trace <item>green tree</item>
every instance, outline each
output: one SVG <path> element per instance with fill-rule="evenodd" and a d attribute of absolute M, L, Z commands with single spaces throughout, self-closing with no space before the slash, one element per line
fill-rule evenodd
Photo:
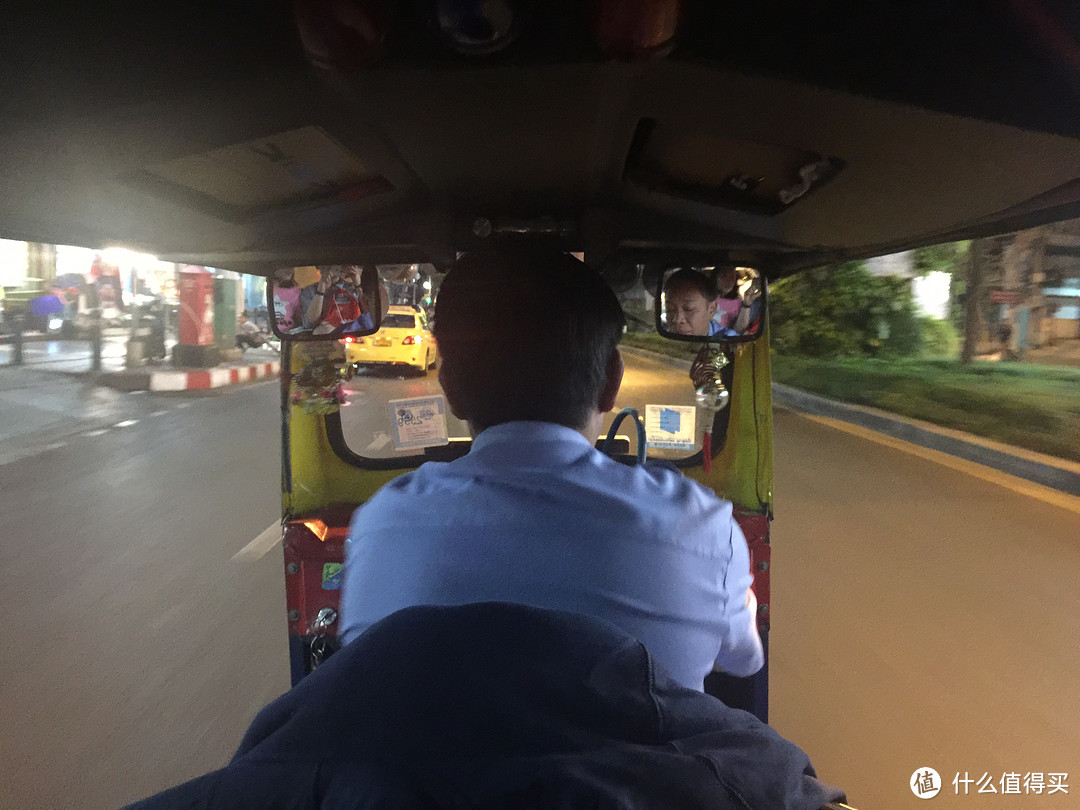
<path fill-rule="evenodd" d="M 772 344 L 780 352 L 815 357 L 861 356 L 866 357 L 893 357 L 919 354 L 922 346 L 922 332 L 916 313 L 909 280 L 897 277 L 877 277 L 870 273 L 863 262 L 848 262 L 834 268 L 823 268 L 801 273 L 774 284 L 770 295 Z"/>
<path fill-rule="evenodd" d="M 952 275 L 964 267 L 970 242 L 969 241 L 946 243 L 916 249 L 912 251 L 912 262 L 915 272 L 919 275 L 926 275 L 932 272 L 945 272 Z"/>

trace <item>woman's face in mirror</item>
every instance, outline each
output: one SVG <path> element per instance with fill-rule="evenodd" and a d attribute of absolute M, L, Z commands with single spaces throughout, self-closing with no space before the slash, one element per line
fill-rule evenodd
<path fill-rule="evenodd" d="M 735 291 L 738 279 L 738 274 L 735 268 L 729 268 L 720 271 L 716 279 L 716 285 L 720 296 L 728 296 Z"/>
<path fill-rule="evenodd" d="M 361 286 L 361 268 L 354 266 L 348 266 L 343 268 L 340 275 L 342 281 L 358 288 Z"/>

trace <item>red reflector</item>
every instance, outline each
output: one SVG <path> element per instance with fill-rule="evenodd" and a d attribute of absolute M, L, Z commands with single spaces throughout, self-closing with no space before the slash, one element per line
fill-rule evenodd
<path fill-rule="evenodd" d="M 317 539 L 321 542 L 325 542 L 329 529 L 323 520 L 319 519 L 303 520 L 303 525 L 308 528 Z"/>

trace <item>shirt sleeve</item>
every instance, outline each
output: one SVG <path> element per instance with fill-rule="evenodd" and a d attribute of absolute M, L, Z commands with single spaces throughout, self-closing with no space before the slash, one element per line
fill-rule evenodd
<path fill-rule="evenodd" d="M 724 574 L 722 593 L 722 622 L 721 647 L 715 661 L 715 667 L 735 676 L 749 676 L 760 670 L 764 663 L 763 646 L 757 629 L 756 616 L 757 608 L 756 599 L 751 590 L 753 579 L 750 569 L 749 551 L 744 535 L 735 521 L 730 519 L 730 561 Z"/>

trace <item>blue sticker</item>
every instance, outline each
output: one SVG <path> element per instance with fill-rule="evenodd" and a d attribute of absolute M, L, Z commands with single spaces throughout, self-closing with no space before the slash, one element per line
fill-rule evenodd
<path fill-rule="evenodd" d="M 342 586 L 343 566 L 341 563 L 324 563 L 322 575 L 322 590 L 340 590 Z"/>
<path fill-rule="evenodd" d="M 663 408 L 660 412 L 660 417 L 659 421 L 661 430 L 670 433 L 680 433 L 681 415 L 678 411 L 668 408 Z"/>

